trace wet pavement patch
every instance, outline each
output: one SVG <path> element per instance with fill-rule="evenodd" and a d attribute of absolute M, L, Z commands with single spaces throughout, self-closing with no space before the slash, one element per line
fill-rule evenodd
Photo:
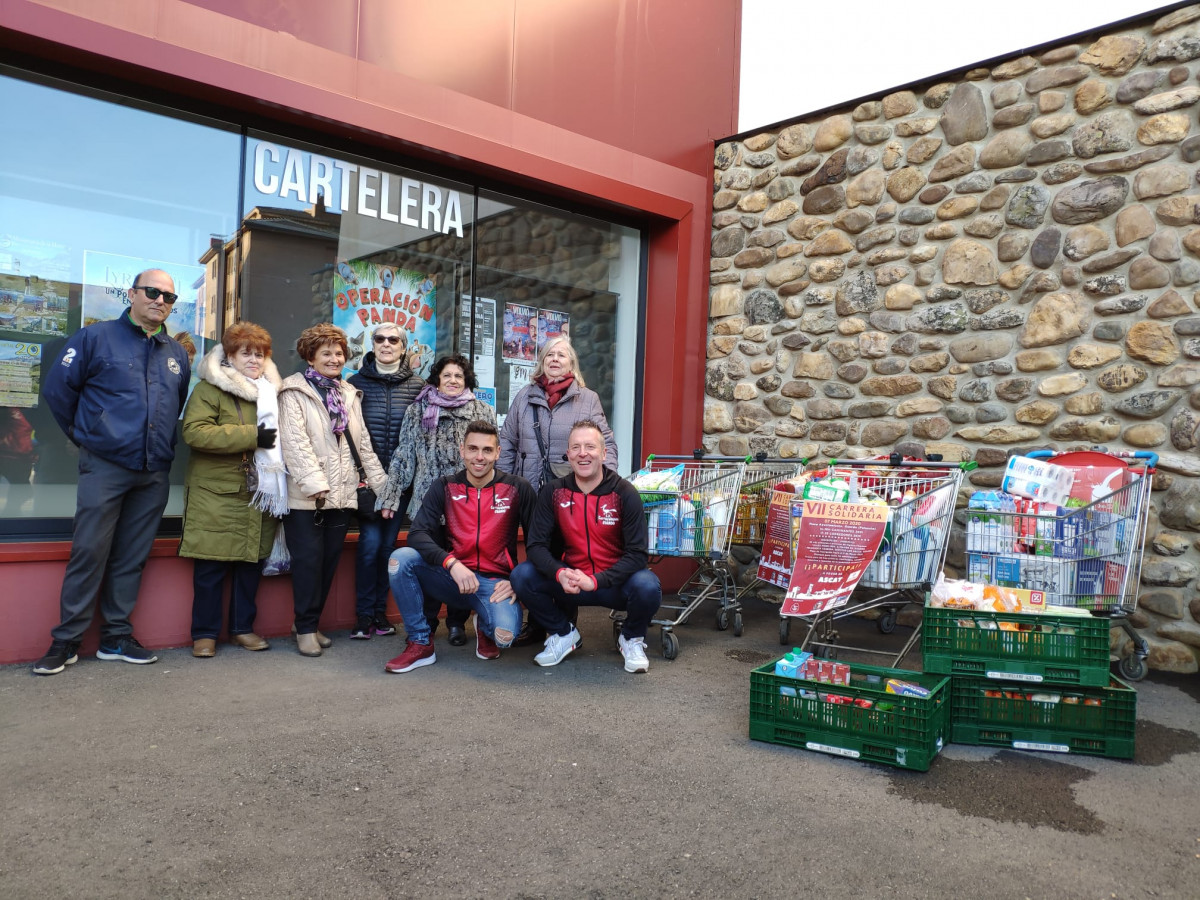
<path fill-rule="evenodd" d="M 1176 687 L 1196 701 L 1200 703 L 1200 675 L 1194 673 L 1185 675 L 1181 674 L 1154 671 L 1147 680 L 1156 683 Z"/>
<path fill-rule="evenodd" d="M 1075 801 L 1072 786 L 1091 777 L 1092 773 L 1086 769 L 1034 754 L 1000 751 L 993 758 L 983 761 L 969 761 L 945 758 L 937 759 L 928 773 L 891 772 L 889 793 L 919 803 L 934 804 L 968 816 L 975 816 L 999 822 L 1021 823 L 1081 834 L 1094 834 L 1102 832 L 1106 823 Z"/>
<path fill-rule="evenodd" d="M 757 666 L 762 664 L 773 658 L 770 654 L 759 651 L 744 649 L 731 649 L 724 652 L 726 657 L 738 662 L 752 664 Z"/>
<path fill-rule="evenodd" d="M 1195 752 L 1200 749 L 1200 737 L 1188 730 L 1172 728 L 1145 720 L 1140 720 L 1136 723 L 1134 763 L 1138 765 L 1151 766 L 1164 765 L 1177 755 Z"/>

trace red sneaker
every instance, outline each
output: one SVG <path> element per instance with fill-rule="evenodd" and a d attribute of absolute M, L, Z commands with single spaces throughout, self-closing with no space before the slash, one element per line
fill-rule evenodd
<path fill-rule="evenodd" d="M 408 640 L 404 652 L 385 664 L 385 671 L 392 673 L 405 673 L 417 668 L 430 665 L 436 662 L 436 656 L 433 643 L 421 644 Z"/>
<path fill-rule="evenodd" d="M 476 634 L 476 655 L 479 659 L 486 660 L 493 660 L 499 658 L 501 652 L 492 639 L 483 632 L 479 625 L 478 619 L 476 618 L 475 628 Z"/>

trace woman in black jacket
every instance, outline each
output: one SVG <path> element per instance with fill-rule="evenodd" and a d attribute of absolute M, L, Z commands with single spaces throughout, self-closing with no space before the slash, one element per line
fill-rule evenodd
<path fill-rule="evenodd" d="M 385 323 L 372 330 L 373 350 L 366 353 L 361 369 L 347 380 L 363 392 L 362 411 L 375 453 L 386 469 L 396 449 L 402 420 L 407 409 L 424 385 L 424 380 L 412 372 L 408 360 L 406 332 L 394 323 Z M 389 587 L 387 564 L 402 525 L 402 516 L 386 519 L 379 516 L 360 520 L 356 559 L 356 607 L 357 621 L 351 633 L 353 639 L 368 639 L 373 635 L 392 635 L 396 630 L 385 615 Z"/>

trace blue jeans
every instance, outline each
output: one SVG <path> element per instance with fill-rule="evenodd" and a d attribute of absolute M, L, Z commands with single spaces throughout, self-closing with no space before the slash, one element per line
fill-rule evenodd
<path fill-rule="evenodd" d="M 445 569 L 427 564 L 414 549 L 406 547 L 395 550 L 390 556 L 388 567 L 391 589 L 404 623 L 408 640 L 423 644 L 430 643 L 430 628 L 424 612 L 425 598 L 430 598 L 451 608 L 472 608 L 477 616 L 476 627 L 500 647 L 509 647 L 520 631 L 522 614 L 520 604 L 506 600 L 494 603 L 489 599 L 497 584 L 504 579 L 475 572 L 480 587 L 474 594 L 462 594 L 453 578 Z M 497 640 L 496 631 L 508 632 L 507 640 Z"/>
<path fill-rule="evenodd" d="M 569 612 L 573 607 L 598 606 L 627 612 L 622 632 L 625 639 L 644 638 L 653 618 L 661 604 L 661 585 L 656 575 L 647 568 L 636 572 L 620 586 L 603 588 L 596 591 L 568 595 L 557 581 L 546 577 L 529 561 L 520 563 L 512 572 L 511 582 L 521 602 L 529 611 L 531 616 L 551 634 L 568 635 L 572 627 Z"/>
<path fill-rule="evenodd" d="M 395 544 L 403 521 L 398 513 L 388 520 L 380 516 L 366 521 L 360 520 L 356 557 L 356 613 L 358 617 L 376 618 L 384 616 L 389 588 L 388 561 Z"/>

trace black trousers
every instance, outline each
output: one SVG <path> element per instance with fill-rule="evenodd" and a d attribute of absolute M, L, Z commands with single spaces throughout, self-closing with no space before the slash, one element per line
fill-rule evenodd
<path fill-rule="evenodd" d="M 295 626 L 297 634 L 308 634 L 316 631 L 340 560 L 352 513 L 349 509 L 301 510 L 290 511 L 284 518 L 285 535 L 292 561 L 291 575 L 293 587 Z"/>

